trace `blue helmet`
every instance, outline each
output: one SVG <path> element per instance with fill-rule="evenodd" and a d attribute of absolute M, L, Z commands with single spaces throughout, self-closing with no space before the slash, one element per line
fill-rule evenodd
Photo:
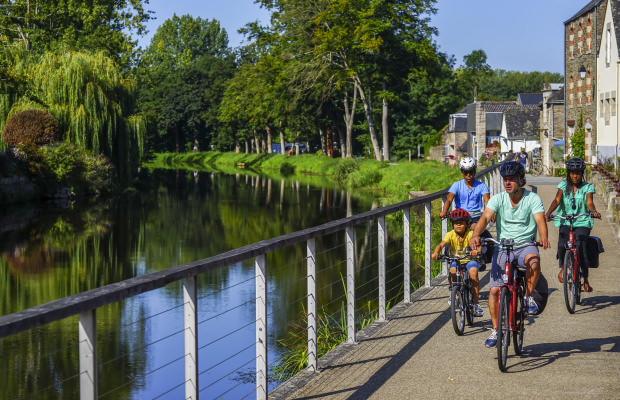
<path fill-rule="evenodd" d="M 515 161 L 507 161 L 502 164 L 500 168 L 500 174 L 502 177 L 506 176 L 510 176 L 514 175 L 524 179 L 525 175 L 525 170 L 524 166 L 520 163 Z"/>

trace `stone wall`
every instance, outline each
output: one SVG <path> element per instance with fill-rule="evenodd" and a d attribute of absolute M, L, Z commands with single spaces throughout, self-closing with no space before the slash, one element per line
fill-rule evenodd
<path fill-rule="evenodd" d="M 611 221 L 616 235 L 616 239 L 620 241 L 619 229 L 620 223 L 620 197 L 617 197 L 619 192 L 616 189 L 616 185 L 613 181 L 597 171 L 592 171 L 589 182 L 593 184 L 597 194 L 603 201 L 607 208 L 607 214 L 611 216 Z M 599 210 L 604 216 L 603 210 Z"/>

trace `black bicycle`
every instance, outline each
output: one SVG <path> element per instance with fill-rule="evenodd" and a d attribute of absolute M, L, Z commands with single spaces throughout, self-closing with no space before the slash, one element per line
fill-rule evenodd
<path fill-rule="evenodd" d="M 473 293 L 473 289 L 469 273 L 465 264 L 461 263 L 462 260 L 473 260 L 477 259 L 468 252 L 461 256 L 450 256 L 447 251 L 438 256 L 438 260 L 444 260 L 448 262 L 449 267 L 452 262 L 456 262 L 456 281 L 452 283 L 452 287 L 450 295 L 451 305 L 450 303 L 453 327 L 456 334 L 460 336 L 464 333 L 465 323 L 469 326 L 473 325 L 474 312 Z"/>
<path fill-rule="evenodd" d="M 571 214 L 564 216 L 558 214 L 549 216 L 550 221 L 557 217 L 569 222 L 569 235 L 566 245 L 566 251 L 563 263 L 563 284 L 565 304 L 569 313 L 572 314 L 575 312 L 575 305 L 581 303 L 582 279 L 580 264 L 586 261 L 579 259 L 574 239 L 574 232 L 573 224 L 575 220 L 582 216 L 587 216 L 592 217 L 593 214 L 589 213 Z"/>
<path fill-rule="evenodd" d="M 495 245 L 507 251 L 502 277 L 503 283 L 500 289 L 498 313 L 497 340 L 498 366 L 502 373 L 506 371 L 507 354 L 510 343 L 510 337 L 511 331 L 513 338 L 513 349 L 518 356 L 522 353 L 526 316 L 525 291 L 526 287 L 525 276 L 525 267 L 518 264 L 517 259 L 511 259 L 514 249 L 530 244 L 535 245 L 540 245 L 537 241 L 523 240 L 515 243 L 513 239 L 502 239 L 500 242 L 492 238 L 481 239 L 482 246 Z"/>

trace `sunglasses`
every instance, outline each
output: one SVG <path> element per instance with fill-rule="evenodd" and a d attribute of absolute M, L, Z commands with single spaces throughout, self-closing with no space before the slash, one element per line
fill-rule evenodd
<path fill-rule="evenodd" d="M 474 170 L 461 170 L 462 174 L 465 175 L 475 175 L 476 171 Z"/>
<path fill-rule="evenodd" d="M 572 208 L 573 210 L 577 208 L 576 205 L 576 201 L 574 197 L 572 198 L 571 199 Z"/>

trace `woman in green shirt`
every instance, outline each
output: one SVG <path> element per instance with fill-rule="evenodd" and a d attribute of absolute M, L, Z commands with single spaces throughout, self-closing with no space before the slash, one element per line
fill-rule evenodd
<path fill-rule="evenodd" d="M 558 184 L 558 191 L 546 214 L 547 220 L 553 211 L 559 206 L 558 214 L 564 215 L 571 214 L 592 213 L 595 218 L 599 218 L 600 214 L 595 209 L 593 198 L 595 190 L 592 184 L 584 181 L 585 162 L 579 158 L 573 158 L 566 163 L 567 178 Z M 586 256 L 586 246 L 593 224 L 592 217 L 582 216 L 573 222 L 575 244 L 577 248 L 578 257 L 581 262 L 581 269 L 584 280 L 584 291 L 589 292 L 593 291 L 588 279 L 589 261 Z M 554 221 L 554 225 L 559 227 L 558 251 L 557 255 L 560 263 L 559 281 L 563 283 L 562 266 L 566 250 L 565 245 L 568 239 L 570 227 L 568 222 L 559 218 Z"/>

